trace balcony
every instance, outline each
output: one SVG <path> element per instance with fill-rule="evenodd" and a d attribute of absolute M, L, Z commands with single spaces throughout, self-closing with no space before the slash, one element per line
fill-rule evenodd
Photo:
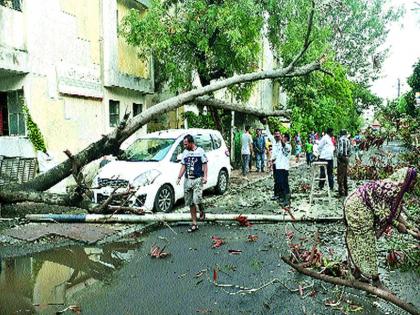
<path fill-rule="evenodd" d="M 0 0 L 0 72 L 23 73 L 28 73 L 28 55 L 26 50 L 25 37 L 25 26 L 23 13 L 21 11 L 20 1 L 12 1 Z"/>

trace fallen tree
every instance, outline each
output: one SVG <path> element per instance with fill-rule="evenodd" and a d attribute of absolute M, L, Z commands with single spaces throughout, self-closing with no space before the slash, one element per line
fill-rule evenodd
<path fill-rule="evenodd" d="M 117 128 L 75 155 L 66 150 L 68 159 L 46 172 L 39 175 L 27 183 L 5 186 L 0 187 L 0 204 L 4 205 L 26 201 L 40 203 L 75 206 L 87 209 L 90 207 L 81 204 L 83 200 L 82 196 L 88 188 L 84 186 L 81 171 L 83 166 L 105 155 L 117 154 L 120 146 L 127 138 L 154 118 L 189 103 L 195 102 L 213 108 L 222 108 L 251 114 L 261 117 L 275 115 L 285 115 L 287 112 L 279 112 L 259 110 L 254 110 L 240 104 L 232 104 L 216 100 L 208 95 L 214 92 L 234 85 L 268 79 L 275 80 L 307 75 L 314 71 L 327 71 L 321 68 L 326 58 L 321 57 L 314 61 L 302 66 L 297 66 L 308 49 L 311 43 L 310 36 L 312 28 L 314 9 L 314 2 L 312 2 L 312 9 L 309 15 L 307 30 L 302 49 L 287 66 L 279 69 L 255 72 L 237 75 L 217 81 L 200 88 L 196 88 L 156 104 L 135 117 L 128 119 L 128 113 Z M 79 186 L 77 190 L 69 196 L 60 196 L 43 192 L 71 175 L 74 177 Z"/>
<path fill-rule="evenodd" d="M 121 143 L 136 131 L 155 117 L 188 103 L 194 101 L 197 97 L 202 96 L 234 84 L 259 80 L 298 76 L 305 75 L 320 69 L 323 62 L 323 58 L 301 67 L 294 67 L 294 63 L 284 68 L 276 70 L 264 71 L 240 75 L 213 83 L 207 86 L 189 91 L 159 103 L 148 109 L 141 114 L 130 120 L 124 120 L 115 130 L 98 141 L 91 144 L 85 149 L 48 171 L 23 184 L 4 187 L 0 188 L 0 203 L 8 203 L 21 202 L 25 200 L 25 193 L 28 198 L 38 202 L 43 202 L 49 198 L 44 197 L 40 194 L 37 195 L 32 192 L 41 192 L 50 188 L 72 174 L 74 168 L 80 169 L 82 166 L 105 155 L 117 153 Z M 227 105 L 215 100 L 205 100 L 207 106 L 216 106 L 219 108 L 223 108 L 257 114 L 262 116 L 279 115 L 277 112 L 252 111 L 245 107 L 232 104 Z M 75 205 L 74 200 L 70 198 L 63 201 L 70 205 Z"/>
<path fill-rule="evenodd" d="M 389 291 L 370 285 L 366 283 L 355 280 L 349 280 L 336 277 L 330 276 L 313 271 L 309 269 L 294 263 L 289 259 L 285 257 L 281 257 L 284 262 L 300 273 L 322 281 L 342 286 L 353 288 L 367 292 L 389 302 L 390 302 L 406 311 L 411 314 L 419 315 L 420 311 L 414 306 L 405 302 L 400 299 L 395 295 Z"/>

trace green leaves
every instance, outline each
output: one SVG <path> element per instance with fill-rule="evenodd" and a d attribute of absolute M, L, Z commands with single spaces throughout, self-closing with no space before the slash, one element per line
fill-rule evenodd
<path fill-rule="evenodd" d="M 163 4 L 157 0 L 152 0 L 151 6 L 147 12 L 142 16 L 133 11 L 124 21 L 121 27 L 121 32 L 130 44 L 138 46 L 143 56 L 153 55 L 159 75 L 158 79 L 169 82 L 171 88 L 175 91 L 191 88 L 192 71 L 198 73 L 203 85 L 208 84 L 211 80 L 231 76 L 236 73 L 245 73 L 254 70 L 259 57 L 261 32 L 263 23 L 261 6 L 255 1 L 251 0 L 237 1 L 233 0 L 219 1 L 192 0 L 188 1 L 173 1 Z M 250 94 L 243 87 L 234 89 L 236 93 Z"/>

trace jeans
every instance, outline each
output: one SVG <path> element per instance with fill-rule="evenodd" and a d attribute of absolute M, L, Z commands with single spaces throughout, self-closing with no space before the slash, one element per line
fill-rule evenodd
<path fill-rule="evenodd" d="M 327 172 L 328 182 L 330 190 L 333 190 L 334 183 L 333 172 L 333 160 L 319 159 L 319 161 L 327 162 Z M 320 169 L 320 178 L 326 177 L 325 176 L 325 169 L 326 168 L 322 167 Z M 326 180 L 320 180 L 319 183 L 319 188 L 321 189 L 324 187 L 325 181 Z"/>
<path fill-rule="evenodd" d="M 249 173 L 250 154 L 242 154 L 242 175 L 245 176 Z"/>
<path fill-rule="evenodd" d="M 311 165 L 313 158 L 313 153 L 306 153 L 306 161 L 307 165 Z"/>
<path fill-rule="evenodd" d="M 264 157 L 264 153 L 257 153 L 255 154 L 256 156 L 256 165 L 257 171 L 264 171 L 264 165 L 265 161 Z"/>
<path fill-rule="evenodd" d="M 348 194 L 347 172 L 348 169 L 349 159 L 350 158 L 342 156 L 344 157 L 339 157 L 337 160 L 337 177 L 339 194 L 342 196 L 347 196 Z"/>
<path fill-rule="evenodd" d="M 278 191 L 278 196 L 282 198 L 291 193 L 290 192 L 288 177 L 289 173 L 288 170 L 282 169 L 276 169 L 275 172 L 275 181 L 277 185 Z"/>

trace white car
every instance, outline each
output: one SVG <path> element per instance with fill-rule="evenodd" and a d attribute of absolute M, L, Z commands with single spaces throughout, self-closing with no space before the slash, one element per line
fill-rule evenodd
<path fill-rule="evenodd" d="M 180 159 L 184 150 L 183 143 L 184 136 L 188 134 L 192 135 L 197 146 L 203 147 L 208 159 L 208 180 L 203 189 L 214 188 L 217 193 L 222 194 L 227 190 L 231 171 L 229 151 L 219 131 L 207 129 L 172 129 L 151 133 L 138 138 L 124 150 L 119 158 L 104 165 L 99 171 L 93 182 L 94 190 L 94 202 L 100 203 L 107 199 L 112 193 L 127 192 L 129 188 L 134 193 L 123 206 L 136 207 L 154 211 L 168 212 L 172 210 L 174 203 L 184 197 L 183 185 L 184 177 L 179 185 L 175 184 L 181 167 Z M 113 202 L 117 204 L 122 202 L 116 198 Z"/>

